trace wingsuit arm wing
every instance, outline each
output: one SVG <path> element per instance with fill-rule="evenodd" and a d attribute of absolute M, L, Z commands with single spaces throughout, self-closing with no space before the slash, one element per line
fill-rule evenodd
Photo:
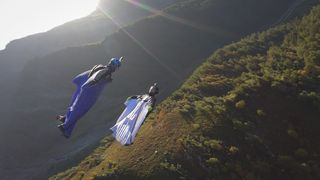
<path fill-rule="evenodd" d="M 73 83 L 77 85 L 77 86 L 81 86 L 83 84 L 89 79 L 89 75 L 91 71 L 92 70 L 87 70 L 89 71 L 86 71 L 78 75 L 73 79 Z"/>
<path fill-rule="evenodd" d="M 129 101 L 134 99 L 138 99 L 139 95 L 132 95 L 134 96 L 129 96 L 125 102 L 125 103 L 123 104 L 127 106 Z"/>
<path fill-rule="evenodd" d="M 89 78 L 93 76 L 93 74 L 94 74 L 99 71 L 99 72 L 98 75 L 97 73 L 94 79 L 97 80 L 101 79 L 102 75 L 103 74 L 105 73 L 100 72 L 100 70 L 102 70 L 106 67 L 104 66 L 100 64 L 101 65 L 96 65 L 90 70 L 84 72 L 78 75 L 73 79 L 73 83 L 77 85 L 78 86 L 82 86 Z"/>
<path fill-rule="evenodd" d="M 137 98 L 131 98 L 134 96 L 132 96 L 128 97 L 128 98 L 124 104 L 125 104 L 126 108 L 120 116 L 117 121 L 118 122 L 120 121 L 125 117 L 134 109 L 137 104 L 138 103 Z"/>
<path fill-rule="evenodd" d="M 75 93 L 73 94 L 70 105 L 68 106 L 72 106 L 72 105 L 74 102 L 80 91 L 82 84 L 83 84 L 87 81 L 89 77 L 88 76 L 90 72 L 90 70 L 88 71 L 86 71 L 78 75 L 73 79 L 73 83 L 76 84 L 77 88 Z"/>

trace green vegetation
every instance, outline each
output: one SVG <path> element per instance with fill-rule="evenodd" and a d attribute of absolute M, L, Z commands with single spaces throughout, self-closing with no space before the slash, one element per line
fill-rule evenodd
<path fill-rule="evenodd" d="M 235 104 L 235 105 L 237 109 L 241 109 L 245 108 L 246 104 L 247 103 L 243 100 L 240 100 L 240 101 Z"/>
<path fill-rule="evenodd" d="M 261 33 L 257 33 L 217 51 L 202 65 L 191 76 L 182 86 L 161 104 L 144 125 L 134 145 L 127 147 L 122 147 L 115 142 L 103 151 L 103 161 L 94 167 L 85 170 L 84 178 L 111 179 L 240 179 L 319 179 L 320 159 L 320 88 L 320 6 L 316 6 L 308 15 L 303 18 Z M 67 171 L 52 177 L 58 179 L 65 176 L 78 177 L 83 171 L 83 162 L 72 175 Z M 111 171 L 104 168 L 109 162 L 113 162 L 116 169 Z"/>
<path fill-rule="evenodd" d="M 64 174 L 59 176 L 59 179 L 65 179 L 76 178 L 80 179 L 87 173 L 85 172 L 96 166 L 100 164 L 103 160 L 104 159 L 103 154 L 106 149 L 110 146 L 114 139 L 113 138 L 108 136 L 109 137 L 107 137 L 100 141 L 100 146 L 91 153 L 86 159 L 82 161 L 78 167 L 74 167 L 70 169 L 67 170 Z M 117 169 L 116 164 L 110 161 L 106 164 L 106 173 L 112 173 L 116 172 Z M 81 168 L 81 169 L 79 168 L 80 166 Z"/>

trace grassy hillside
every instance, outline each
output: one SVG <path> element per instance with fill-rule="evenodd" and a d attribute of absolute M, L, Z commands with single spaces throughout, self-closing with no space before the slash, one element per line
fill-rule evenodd
<path fill-rule="evenodd" d="M 107 138 L 107 145 L 102 145 L 93 153 L 77 166 L 55 176 L 51 179 L 87 178 L 102 179 L 230 179 L 245 179 L 249 180 L 260 179 L 320 179 L 320 144 L 318 140 L 320 136 L 320 88 L 320 5 L 313 9 L 311 13 L 300 20 L 260 33 L 254 34 L 215 52 L 205 63 L 201 65 L 181 87 L 158 106 L 156 111 L 146 121 L 132 146 L 123 147 Z"/>

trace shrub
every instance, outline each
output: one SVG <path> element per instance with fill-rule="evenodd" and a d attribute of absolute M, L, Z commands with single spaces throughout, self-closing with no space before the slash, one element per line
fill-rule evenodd
<path fill-rule="evenodd" d="M 235 106 L 237 109 L 241 109 L 245 108 L 246 104 L 247 103 L 243 100 L 238 101 L 235 105 Z"/>
<path fill-rule="evenodd" d="M 278 157 L 278 161 L 280 165 L 284 168 L 289 169 L 291 169 L 295 167 L 297 163 L 296 162 L 291 156 L 283 155 L 282 155 Z"/>
<path fill-rule="evenodd" d="M 208 147 L 209 147 L 214 150 L 221 151 L 223 149 L 222 142 L 223 141 L 216 140 L 212 139 L 214 140 L 209 140 L 204 142 L 204 144 Z"/>
<path fill-rule="evenodd" d="M 288 129 L 288 131 L 287 132 L 290 137 L 294 138 L 298 138 L 298 133 L 293 129 Z"/>
<path fill-rule="evenodd" d="M 233 121 L 232 119 L 233 127 L 234 129 L 242 131 L 246 131 L 247 129 L 246 125 L 242 122 L 238 120 L 234 119 Z"/>
<path fill-rule="evenodd" d="M 263 110 L 259 109 L 257 111 L 257 115 L 260 116 L 265 116 L 266 114 Z"/>
<path fill-rule="evenodd" d="M 200 128 L 200 125 L 196 123 L 191 126 L 196 130 Z"/>
<path fill-rule="evenodd" d="M 300 148 L 296 150 L 295 153 L 294 153 L 297 158 L 303 159 L 307 157 L 308 156 L 308 152 L 304 149 L 302 148 Z"/>
<path fill-rule="evenodd" d="M 234 154 L 233 155 L 238 153 L 239 152 L 239 148 L 238 148 L 235 146 L 231 146 L 229 149 L 230 154 Z"/>
<path fill-rule="evenodd" d="M 206 163 L 212 166 L 218 165 L 220 163 L 219 159 L 218 159 L 214 157 L 211 157 L 213 158 L 208 158 L 210 159 L 206 160 Z"/>

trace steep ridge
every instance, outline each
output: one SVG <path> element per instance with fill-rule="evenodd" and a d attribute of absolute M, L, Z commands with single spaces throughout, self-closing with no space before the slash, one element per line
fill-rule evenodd
<path fill-rule="evenodd" d="M 318 118 L 320 114 L 320 56 L 319 52 L 320 44 L 320 6 L 316 6 L 311 12 L 303 18 L 261 33 L 254 34 L 235 43 L 220 49 L 210 56 L 206 62 L 202 64 L 182 86 L 158 106 L 156 112 L 152 113 L 143 126 L 133 145 L 126 147 L 121 146 L 108 137 L 104 139 L 102 145 L 78 165 L 51 178 L 54 179 L 193 179 L 290 179 L 301 179 L 314 180 L 320 178 L 320 144 L 318 140 L 320 136 L 320 128 Z"/>
<path fill-rule="evenodd" d="M 247 0 L 241 3 L 235 0 L 186 0 L 167 8 L 164 13 L 137 22 L 107 37 L 103 42 L 84 46 L 67 48 L 31 61 L 26 65 L 17 83 L 18 87 L 11 91 L 14 95 L 6 105 L 10 109 L 9 116 L 2 120 L 0 143 L 5 149 L 1 149 L 4 161 L 2 174 L 12 175 L 18 172 L 28 174 L 27 178 L 31 179 L 35 177 L 35 172 L 43 175 L 52 173 L 52 169 L 62 167 L 56 163 L 74 162 L 73 157 L 79 154 L 77 149 L 83 149 L 87 145 L 94 145 L 100 138 L 109 133 L 107 130 L 114 121 L 121 110 L 124 99 L 129 95 L 144 92 L 151 83 L 158 81 L 161 87 L 160 101 L 172 93 L 190 73 L 215 49 L 229 42 L 239 39 L 243 36 L 277 20 L 287 9 L 292 4 L 291 0 L 278 2 L 267 0 L 258 3 L 254 0 Z M 105 63 L 110 57 L 122 55 L 127 59 L 120 71 L 115 74 L 113 82 L 93 110 L 78 124 L 72 139 L 64 141 L 55 127 L 56 123 L 52 120 L 56 115 L 64 112 L 74 88 L 71 82 L 72 77 L 98 63 Z M 53 166 L 49 171 L 48 166 Z M 278 5 L 274 8 L 274 2 Z"/>

